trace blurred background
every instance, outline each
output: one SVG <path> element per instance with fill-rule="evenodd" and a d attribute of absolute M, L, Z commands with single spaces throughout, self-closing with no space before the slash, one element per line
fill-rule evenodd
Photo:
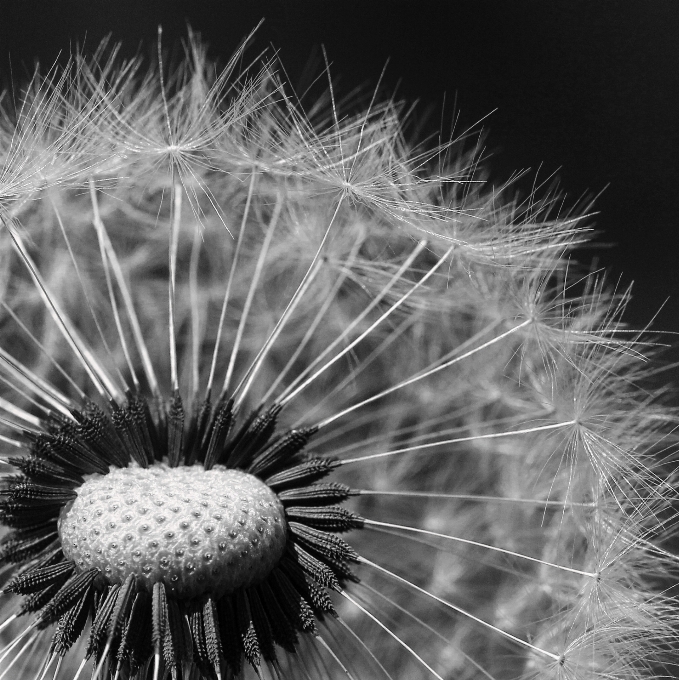
<path fill-rule="evenodd" d="M 321 46 L 325 46 L 338 98 L 359 88 L 367 98 L 380 81 L 383 93 L 415 104 L 408 132 L 430 137 L 431 144 L 470 131 L 483 136 L 491 183 L 499 187 L 518 170 L 527 171 L 515 184 L 526 195 L 536 184 L 548 187 L 558 180 L 567 209 L 597 197 L 590 225 L 601 231 L 599 240 L 611 246 L 582 252 L 582 260 L 597 259 L 624 286 L 634 280 L 634 295 L 627 318 L 630 324 L 642 328 L 660 309 L 653 328 L 679 332 L 679 281 L 676 239 L 678 228 L 679 154 L 679 3 L 674 0 L 631 1 L 589 0 L 481 0 L 467 1 L 337 0 L 0 0 L 0 77 L 5 85 L 26 80 L 38 58 L 45 68 L 66 56 L 78 44 L 91 52 L 106 35 L 123 42 L 123 55 L 153 54 L 159 23 L 164 27 L 163 45 L 177 54 L 188 23 L 209 44 L 211 57 L 223 62 L 263 18 L 247 55 L 253 60 L 262 50 L 276 50 L 292 84 L 301 87 L 324 69 Z"/>

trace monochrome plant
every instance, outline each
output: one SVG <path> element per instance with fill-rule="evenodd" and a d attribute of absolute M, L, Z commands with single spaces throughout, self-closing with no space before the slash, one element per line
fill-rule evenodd
<path fill-rule="evenodd" d="M 406 142 L 399 105 L 371 99 L 362 114 L 344 114 L 333 93 L 306 112 L 271 61 L 241 71 L 242 49 L 219 71 L 193 36 L 179 67 L 122 60 L 108 47 L 35 77 L 19 96 L 5 96 L 0 123 L 0 396 L 2 575 L 0 678 L 129 680 L 258 678 L 553 678 L 573 680 L 667 677 L 678 652 L 674 557 L 663 545 L 675 526 L 672 428 L 676 418 L 648 377 L 655 343 L 621 321 L 629 291 L 610 290 L 603 275 L 577 264 L 577 247 L 589 239 L 588 215 L 563 213 L 555 196 L 516 200 L 510 187 L 489 189 L 480 179 L 477 157 L 455 142 L 430 151 Z"/>

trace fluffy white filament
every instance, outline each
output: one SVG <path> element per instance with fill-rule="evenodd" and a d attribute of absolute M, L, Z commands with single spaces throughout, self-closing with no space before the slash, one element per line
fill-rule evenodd
<path fill-rule="evenodd" d="M 218 73 L 194 40 L 184 63 L 173 73 L 107 58 L 103 49 L 92 62 L 76 55 L 67 67 L 34 77 L 15 107 L 5 98 L 0 120 L 0 441 L 4 458 L 16 455 L 26 427 L 36 427 L 49 409 L 69 415 L 87 397 L 103 403 L 137 385 L 152 397 L 180 391 L 188 410 L 209 392 L 232 394 L 240 411 L 280 401 L 286 426 L 320 426 L 313 452 L 339 458 L 338 478 L 356 489 L 355 510 L 370 519 L 369 527 L 346 537 L 362 557 L 355 571 L 362 580 L 337 596 L 339 621 L 327 618 L 318 637 L 301 640 L 298 655 L 284 655 L 280 667 L 262 668 L 263 677 L 633 679 L 658 676 L 679 652 L 676 603 L 670 593 L 678 561 L 661 546 L 675 525 L 676 492 L 671 457 L 673 414 L 661 404 L 662 393 L 642 386 L 652 346 L 620 325 L 627 294 L 610 293 L 603 279 L 573 264 L 572 251 L 587 238 L 585 218 L 552 214 L 550 199 L 532 196 L 522 205 L 475 180 L 476 159 L 453 146 L 424 152 L 404 142 L 397 104 L 372 102 L 367 112 L 346 117 L 329 101 L 326 114 L 309 121 L 271 64 L 237 74 L 238 55 Z M 25 680 L 52 676 L 60 680 L 85 672 L 82 645 L 56 663 L 48 653 L 51 630 L 38 634 L 28 617 L 14 617 L 19 600 L 2 602 L 0 675 Z M 139 678 L 158 675 L 157 657 Z M 98 677 L 113 678 L 117 669 L 100 667 Z"/>

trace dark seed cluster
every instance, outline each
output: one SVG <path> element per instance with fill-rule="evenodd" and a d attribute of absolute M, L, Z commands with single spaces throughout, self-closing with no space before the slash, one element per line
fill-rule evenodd
<path fill-rule="evenodd" d="M 125 404 L 111 403 L 107 411 L 90 402 L 70 418 L 54 415 L 47 420 L 42 431 L 25 432 L 31 454 L 10 461 L 21 473 L 3 480 L 0 520 L 13 529 L 0 543 L 0 564 L 25 564 L 4 589 L 24 596 L 19 613 L 36 613 L 40 629 L 56 623 L 50 656 L 64 656 L 90 623 L 85 655 L 113 675 L 145 680 L 157 665 L 177 677 L 194 667 L 205 677 L 221 678 L 225 669 L 238 676 L 245 661 L 257 669 L 263 661 L 277 667 L 276 646 L 295 654 L 300 633 L 317 634 L 317 622 L 335 611 L 327 590 L 341 590 L 348 580 L 356 580 L 350 567 L 359 557 L 339 534 L 363 526 L 361 518 L 340 505 L 352 493 L 347 486 L 321 481 L 337 464 L 331 460 L 303 453 L 316 428 L 275 431 L 280 407 L 260 408 L 241 418 L 229 398 L 212 405 L 209 399 L 197 405 L 187 417 L 178 392 L 165 402 L 129 393 Z M 162 580 L 146 585 L 133 573 L 113 580 L 97 568 L 81 569 L 62 550 L 58 528 L 59 515 L 76 497 L 88 474 L 106 475 L 113 469 L 136 465 L 144 468 L 159 464 L 171 467 L 200 465 L 207 471 L 218 465 L 255 475 L 276 494 L 286 513 L 287 535 L 283 556 L 264 578 L 228 593 L 213 593 L 208 587 L 198 598 L 175 597 Z"/>

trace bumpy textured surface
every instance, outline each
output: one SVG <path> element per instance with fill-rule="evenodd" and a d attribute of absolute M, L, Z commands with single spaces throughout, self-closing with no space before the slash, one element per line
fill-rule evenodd
<path fill-rule="evenodd" d="M 208 472 L 201 466 L 171 468 L 162 464 L 149 468 L 131 467 L 113 470 L 107 475 L 93 475 L 78 489 L 78 498 L 61 512 L 59 530 L 65 555 L 76 563 L 80 571 L 98 567 L 112 583 L 122 582 L 132 572 L 149 591 L 156 580 L 162 580 L 169 592 L 182 597 L 194 597 L 207 592 L 219 596 L 264 578 L 280 559 L 286 543 L 286 529 L 283 507 L 275 494 L 253 475 L 217 466 Z"/>

